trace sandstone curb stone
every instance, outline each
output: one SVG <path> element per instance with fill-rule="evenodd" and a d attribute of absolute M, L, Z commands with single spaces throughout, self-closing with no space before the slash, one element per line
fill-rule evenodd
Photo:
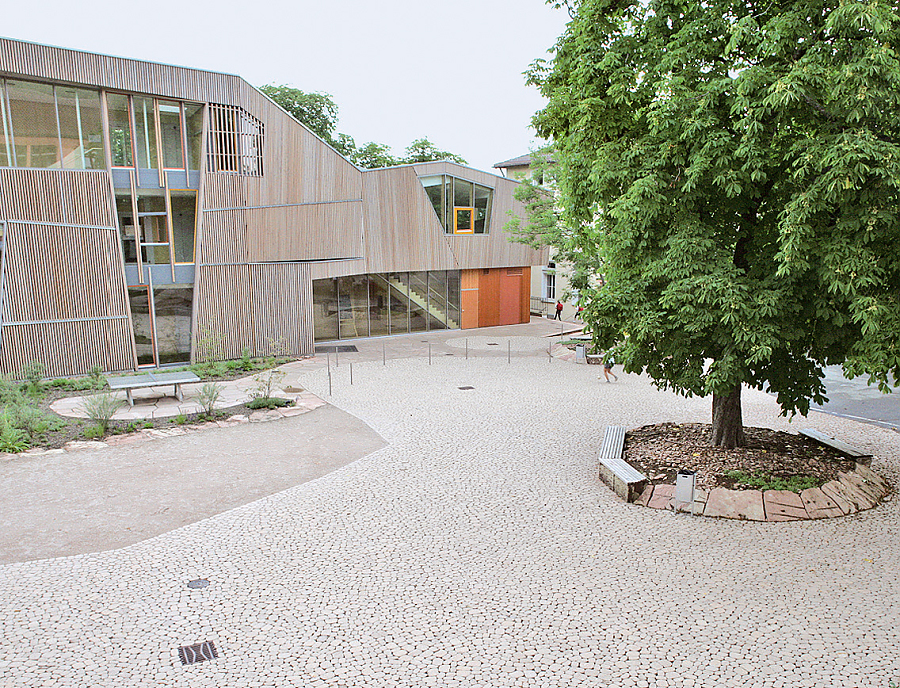
<path fill-rule="evenodd" d="M 715 488 L 710 491 L 704 512 L 704 516 L 709 516 L 742 520 L 766 521 L 765 516 L 762 495 L 758 490 L 732 490 L 725 488 Z"/>
<path fill-rule="evenodd" d="M 843 510 L 819 488 L 807 488 L 800 493 L 800 496 L 809 518 L 813 519 L 830 518 L 844 515 Z"/>
<path fill-rule="evenodd" d="M 859 510 L 856 500 L 845 488 L 844 484 L 839 481 L 832 480 L 824 484 L 820 488 L 824 494 L 834 501 L 837 506 L 847 515 L 855 512 Z"/>
<path fill-rule="evenodd" d="M 809 517 L 799 494 L 785 490 L 765 490 L 763 494 L 763 502 L 767 521 L 805 520 Z"/>
<path fill-rule="evenodd" d="M 89 449 L 92 450 L 104 448 L 108 446 L 108 444 L 104 442 L 94 441 L 72 441 L 65 443 L 63 449 L 66 451 L 73 451 L 85 449 Z"/>

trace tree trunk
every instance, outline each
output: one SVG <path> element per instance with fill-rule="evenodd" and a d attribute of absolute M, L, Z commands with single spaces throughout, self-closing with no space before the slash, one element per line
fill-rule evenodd
<path fill-rule="evenodd" d="M 741 406 L 741 387 L 739 383 L 728 395 L 713 395 L 711 444 L 716 447 L 727 448 L 734 448 L 745 444 L 742 421 Z"/>

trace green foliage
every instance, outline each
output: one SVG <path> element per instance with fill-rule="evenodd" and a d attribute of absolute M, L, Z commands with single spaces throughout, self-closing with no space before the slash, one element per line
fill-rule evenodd
<path fill-rule="evenodd" d="M 277 397 L 258 397 L 247 403 L 247 407 L 254 410 L 261 409 L 271 409 L 291 406 L 295 405 L 296 401 Z"/>
<path fill-rule="evenodd" d="M 173 418 L 173 422 L 177 425 L 183 425 L 187 423 L 188 419 L 186 415 L 181 413 Z"/>
<path fill-rule="evenodd" d="M 93 386 L 98 389 L 105 385 L 105 380 L 102 369 L 98 364 L 91 367 L 89 374 L 89 379 Z"/>
<path fill-rule="evenodd" d="M 98 423 L 98 424 L 90 426 L 83 430 L 82 435 L 85 439 L 93 440 L 102 438 L 106 433 L 106 428 L 102 424 Z"/>
<path fill-rule="evenodd" d="M 215 406 L 220 397 L 222 389 L 222 385 L 215 383 L 207 382 L 202 387 L 198 395 L 198 401 L 207 415 L 212 414 Z"/>
<path fill-rule="evenodd" d="M 564 224 L 572 228 L 571 248 L 577 264 L 602 267 L 607 283 L 591 290 L 584 318 L 598 341 L 620 341 L 616 357 L 629 372 L 646 371 L 659 386 L 686 395 L 724 395 L 743 384 L 774 392 L 784 414 L 807 413 L 811 401 L 824 402 L 823 365 L 843 363 L 848 375 L 867 374 L 882 386 L 900 378 L 900 137 L 900 22 L 894 5 L 882 1 L 837 3 L 710 0 L 705 3 L 580 1 L 551 61 L 534 63 L 528 77 L 550 101 L 534 119 L 539 135 L 553 140 Z"/>
<path fill-rule="evenodd" d="M 33 360 L 26 364 L 22 372 L 23 379 L 27 381 L 29 393 L 36 395 L 40 394 L 41 390 L 41 383 L 45 376 L 45 367 L 43 363 L 37 360 Z"/>
<path fill-rule="evenodd" d="M 282 371 L 275 369 L 270 369 L 254 376 L 254 380 L 256 384 L 255 388 L 251 391 L 251 396 L 255 399 L 271 399 L 276 386 L 282 381 L 286 374 Z"/>
<path fill-rule="evenodd" d="M 0 405 L 5 406 L 15 406 L 25 404 L 25 399 L 20 388 L 15 383 L 4 377 L 0 377 Z"/>
<path fill-rule="evenodd" d="M 201 327 L 196 336 L 196 350 L 198 359 L 203 362 L 213 362 L 222 360 L 225 356 L 225 337 L 223 332 L 207 327 Z"/>
<path fill-rule="evenodd" d="M 11 453 L 19 453 L 29 448 L 30 444 L 24 431 L 16 426 L 8 408 L 5 408 L 0 415 L 0 452 Z"/>
<path fill-rule="evenodd" d="M 84 401 L 84 410 L 90 420 L 95 422 L 102 432 L 101 434 L 105 433 L 108 428 L 110 421 L 118 409 L 123 405 L 123 401 L 111 393 L 104 393 L 87 397 Z"/>
<path fill-rule="evenodd" d="M 251 350 L 245 346 L 242 350 L 240 361 L 240 366 L 242 370 L 248 371 L 252 369 Z"/>
<path fill-rule="evenodd" d="M 355 164 L 361 167 L 371 169 L 412 163 L 445 160 L 450 160 L 462 164 L 467 164 L 464 159 L 452 153 L 440 150 L 426 138 L 415 139 L 405 150 L 405 155 L 397 158 L 391 154 L 389 146 L 373 142 L 369 142 L 358 146 L 353 138 L 346 134 L 336 132 L 338 117 L 338 108 L 329 94 L 321 93 L 308 93 L 288 85 L 263 85 L 259 89 L 318 136 Z"/>
<path fill-rule="evenodd" d="M 784 478 L 770 475 L 760 471 L 755 471 L 752 475 L 736 470 L 726 471 L 726 476 L 741 485 L 760 490 L 785 490 L 799 493 L 803 490 L 820 486 L 824 481 L 808 476 L 797 475 Z"/>

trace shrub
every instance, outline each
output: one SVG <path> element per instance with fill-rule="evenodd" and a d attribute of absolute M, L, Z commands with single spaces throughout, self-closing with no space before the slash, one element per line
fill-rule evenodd
<path fill-rule="evenodd" d="M 23 377 L 28 383 L 28 391 L 35 395 L 41 391 L 41 383 L 45 375 L 45 367 L 43 363 L 37 360 L 33 360 L 27 363 L 23 371 Z"/>
<path fill-rule="evenodd" d="M 251 396 L 255 399 L 268 399 L 272 398 L 273 392 L 278 383 L 285 377 L 285 373 L 276 369 L 270 369 L 254 376 L 254 379 L 257 384 L 251 392 Z"/>
<path fill-rule="evenodd" d="M 19 453 L 27 449 L 30 445 L 25 432 L 14 425 L 14 420 L 11 416 L 8 408 L 4 408 L 3 412 L 0 415 L 0 451 L 8 453 Z"/>
<path fill-rule="evenodd" d="M 254 410 L 266 408 L 267 409 L 271 409 L 291 406 L 295 405 L 296 401 L 277 397 L 258 397 L 247 403 L 247 407 Z"/>
<path fill-rule="evenodd" d="M 219 383 L 207 382 L 202 387 L 198 396 L 198 401 L 207 415 L 212 414 L 215 406 L 221 395 L 222 387 Z"/>
<path fill-rule="evenodd" d="M 182 425 L 187 423 L 188 419 L 186 415 L 182 413 L 177 415 L 172 421 L 177 425 Z"/>
<path fill-rule="evenodd" d="M 102 373 L 102 369 L 99 365 L 95 365 L 90 369 L 88 377 L 92 385 L 96 389 L 101 389 L 106 383 Z"/>
<path fill-rule="evenodd" d="M 105 433 L 111 419 L 124 402 L 113 394 L 109 393 L 104 393 L 91 396 L 84 400 L 84 409 L 90 419 L 96 423 L 103 433 Z"/>
<path fill-rule="evenodd" d="M 6 406 L 10 405 L 14 406 L 23 405 L 25 401 L 21 391 L 18 386 L 3 376 L 0 380 L 0 404 Z"/>
<path fill-rule="evenodd" d="M 98 425 L 91 426 L 85 429 L 82 434 L 84 438 L 91 440 L 101 438 L 105 434 L 105 430 L 100 424 L 96 424 Z"/>

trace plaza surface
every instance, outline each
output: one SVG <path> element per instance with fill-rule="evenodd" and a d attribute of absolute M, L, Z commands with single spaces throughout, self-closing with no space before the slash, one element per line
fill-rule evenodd
<path fill-rule="evenodd" d="M 849 517 L 777 524 L 698 518 L 624 504 L 597 479 L 597 455 L 605 424 L 636 426 L 663 421 L 708 422 L 710 401 L 658 392 L 645 378 L 622 374 L 614 385 L 597 380 L 597 366 L 580 366 L 553 359 L 533 330 L 506 328 L 495 335 L 445 336 L 429 360 L 421 353 L 429 337 L 405 340 L 418 356 L 381 361 L 375 344 L 365 344 L 331 368 L 331 385 L 319 358 L 295 365 L 297 383 L 370 426 L 388 445 L 319 478 L 121 549 L 0 566 L 0 686 L 635 686 L 849 686 L 886 688 L 900 678 L 900 503 L 896 496 L 874 509 Z M 892 430 L 819 413 L 802 421 L 876 454 L 872 467 L 896 485 L 900 480 L 900 436 Z M 794 431 L 765 393 L 744 392 L 744 423 Z M 231 429 L 274 448 L 317 411 L 295 418 Z M 214 641 L 219 658 L 184 667 L 178 657 L 178 647 Z M 194 436 L 227 453 L 233 438 L 213 430 Z M 146 445 L 99 450 L 141 454 Z M 174 452 L 183 437 L 155 441 Z M 188 589 L 189 580 L 209 579 L 204 589 Z M 283 438 L 261 435 L 283 424 Z M 215 461 L 207 458 L 202 470 L 216 471 Z"/>

